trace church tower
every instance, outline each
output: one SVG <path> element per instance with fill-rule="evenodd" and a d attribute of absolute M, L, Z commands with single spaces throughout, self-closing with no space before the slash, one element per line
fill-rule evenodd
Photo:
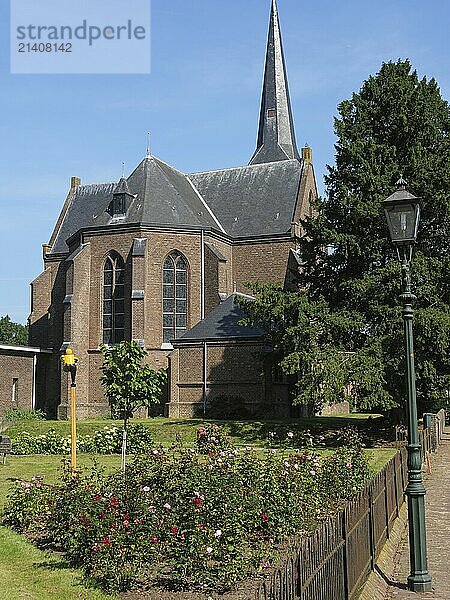
<path fill-rule="evenodd" d="M 278 12 L 276 0 L 272 0 L 272 4 L 268 37 L 260 115 L 257 145 L 255 152 L 249 164 L 255 164 L 279 161 L 291 159 L 299 159 L 299 154 L 297 149 L 295 135 L 282 42 Z"/>

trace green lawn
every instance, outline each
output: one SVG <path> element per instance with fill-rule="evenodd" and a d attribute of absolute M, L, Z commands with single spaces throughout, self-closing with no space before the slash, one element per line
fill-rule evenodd
<path fill-rule="evenodd" d="M 288 419 L 276 421 L 214 421 L 207 419 L 169 419 L 161 417 L 157 418 L 135 420 L 145 424 L 151 431 L 155 445 L 167 447 L 173 444 L 178 437 L 185 444 L 192 445 L 196 437 L 196 432 L 199 426 L 209 423 L 216 423 L 222 426 L 226 433 L 236 445 L 245 445 L 250 444 L 268 447 L 268 432 L 278 427 L 288 427 L 294 431 L 310 429 L 314 433 L 321 433 L 342 428 L 349 425 L 355 426 L 363 430 L 374 429 L 380 415 L 373 415 L 354 413 L 350 414 L 317 417 L 308 419 Z M 70 425 L 68 421 L 47 421 L 23 421 L 14 423 L 10 428 L 6 430 L 5 434 L 15 438 L 21 431 L 27 431 L 36 436 L 45 433 L 52 428 L 58 433 L 64 436 L 70 435 Z M 78 435 L 92 434 L 105 427 L 121 426 L 121 422 L 103 419 L 78 421 L 77 430 Z"/>
<path fill-rule="evenodd" d="M 70 568 L 65 561 L 55 554 L 51 556 L 36 548 L 19 535 L 4 527 L 0 527 L 0 580 L 1 584 L 0 597 L 4 600 L 105 600 L 117 597 L 105 594 L 95 588 L 88 588 L 82 583 L 81 572 Z"/>

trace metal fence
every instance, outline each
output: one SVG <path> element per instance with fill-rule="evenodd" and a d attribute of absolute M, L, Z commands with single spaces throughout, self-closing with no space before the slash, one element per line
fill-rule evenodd
<path fill-rule="evenodd" d="M 427 453 L 435 452 L 440 444 L 444 431 L 446 420 L 446 412 L 442 409 L 437 414 L 429 413 L 423 414 L 424 429 L 419 432 L 419 439 L 422 451 L 422 460 L 425 460 Z M 396 447 L 398 448 L 407 445 L 407 428 L 403 426 L 396 426 Z"/>
<path fill-rule="evenodd" d="M 387 465 L 345 509 L 322 523 L 311 536 L 298 539 L 290 554 L 279 568 L 258 585 L 254 600 L 353 600 L 357 598 L 391 532 L 392 526 L 404 501 L 404 493 L 407 483 L 407 452 L 404 445 Z M 422 457 L 424 461 L 425 452 L 435 451 L 442 437 L 445 421 L 445 412 L 436 416 L 438 422 L 421 432 Z"/>

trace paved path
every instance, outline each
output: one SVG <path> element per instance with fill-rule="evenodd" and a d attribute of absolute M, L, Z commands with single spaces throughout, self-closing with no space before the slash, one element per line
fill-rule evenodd
<path fill-rule="evenodd" d="M 428 567 L 433 580 L 433 591 L 424 593 L 414 593 L 406 590 L 406 582 L 409 571 L 409 556 L 408 533 L 407 528 L 403 529 L 399 548 L 394 560 L 394 572 L 392 577 L 388 579 L 389 586 L 387 596 L 388 600 L 399 600 L 417 598 L 432 598 L 436 600 L 450 600 L 450 428 L 447 428 L 441 445 L 437 453 L 431 455 L 432 474 L 425 477 L 426 497 L 426 515 L 428 558 Z"/>

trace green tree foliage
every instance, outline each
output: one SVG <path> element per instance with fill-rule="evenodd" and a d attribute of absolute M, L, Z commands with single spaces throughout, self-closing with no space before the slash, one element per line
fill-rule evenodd
<path fill-rule="evenodd" d="M 104 345 L 100 348 L 104 358 L 101 381 L 112 410 L 113 415 L 122 417 L 124 421 L 123 432 L 122 468 L 125 469 L 126 440 L 127 422 L 136 410 L 142 407 L 151 407 L 160 403 L 168 375 L 164 369 L 154 370 L 142 362 L 148 353 L 135 342 L 124 341 L 119 344 L 109 347 Z"/>
<path fill-rule="evenodd" d="M 129 417 L 140 407 L 150 407 L 160 402 L 167 377 L 165 369 L 153 370 L 147 365 L 142 363 L 148 353 L 135 342 L 124 341 L 119 344 L 109 347 L 102 345 L 101 350 L 104 357 L 101 381 L 114 415 L 125 414 Z"/>
<path fill-rule="evenodd" d="M 0 318 L 0 344 L 13 345 L 26 346 L 28 342 L 28 327 L 24 325 L 11 321 L 10 317 L 7 315 Z"/>
<path fill-rule="evenodd" d="M 355 407 L 365 410 L 371 410 L 375 407 L 388 407 L 391 401 L 385 390 L 380 348 L 375 345 L 350 352 L 351 340 L 363 325 L 360 317 L 356 312 L 346 308 L 331 311 L 324 298 L 313 299 L 303 292 L 287 292 L 271 284 L 250 283 L 250 287 L 255 295 L 255 301 L 239 299 L 247 314 L 246 324 L 256 324 L 265 330 L 266 358 L 274 365 L 279 365 L 285 374 L 295 376 L 296 392 L 294 403 L 307 405 L 316 411 L 327 405 L 350 399 Z"/>
<path fill-rule="evenodd" d="M 335 120 L 336 142 L 336 163 L 326 176 L 327 196 L 317 202 L 317 219 L 307 218 L 304 224 L 306 233 L 301 242 L 301 252 L 306 264 L 303 283 L 313 299 L 325 298 L 332 312 L 350 309 L 359 325 L 345 342 L 348 351 L 378 352 L 381 360 L 385 389 L 391 400 L 401 403 L 404 398 L 404 359 L 400 294 L 401 278 L 399 265 L 389 239 L 381 202 L 394 191 L 396 181 L 402 173 L 408 183 L 408 189 L 421 198 L 421 223 L 412 266 L 413 283 L 417 297 L 415 319 L 415 334 L 418 398 L 423 409 L 434 409 L 442 404 L 450 386 L 450 261 L 449 244 L 450 222 L 450 107 L 441 96 L 436 80 L 419 79 L 408 61 L 383 64 L 379 73 L 368 78 L 359 92 L 339 105 L 339 117 Z"/>

